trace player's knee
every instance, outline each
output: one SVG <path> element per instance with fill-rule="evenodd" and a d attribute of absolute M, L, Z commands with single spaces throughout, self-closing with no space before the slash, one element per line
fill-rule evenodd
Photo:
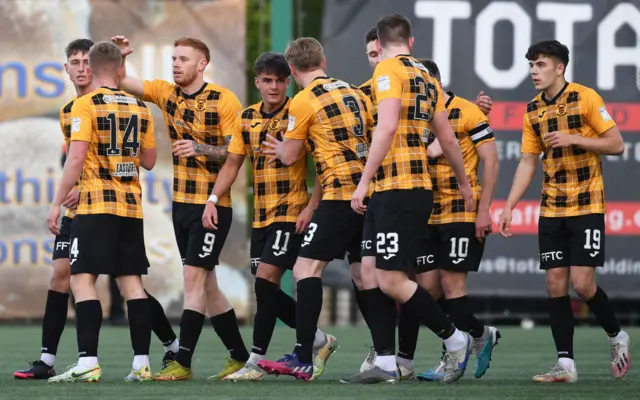
<path fill-rule="evenodd" d="M 196 293 L 204 295 L 205 291 L 205 287 L 211 287 L 213 283 L 207 282 L 208 276 L 208 271 L 202 268 L 187 266 L 186 265 L 184 271 L 184 275 L 185 293 Z M 215 287 L 210 289 L 214 290 L 217 289 L 217 281 Z"/>
<path fill-rule="evenodd" d="M 81 274 L 73 275 L 70 280 L 70 284 L 76 304 L 77 303 L 82 301 L 98 299 L 97 293 L 95 285 L 96 276 L 84 273 Z"/>
<path fill-rule="evenodd" d="M 260 278 L 266 280 L 275 284 L 279 285 L 285 270 L 282 268 L 269 264 L 264 263 L 260 262 L 258 266 L 256 273 L 256 278 Z"/>
<path fill-rule="evenodd" d="M 461 297 L 466 295 L 466 274 L 462 273 L 445 271 L 441 271 L 441 284 L 444 294 L 447 299 Z"/>
<path fill-rule="evenodd" d="M 132 275 L 133 276 L 122 276 L 115 279 L 117 279 L 121 294 L 126 301 L 137 299 L 142 299 L 147 298 L 146 292 L 144 290 L 142 283 L 141 277 Z"/>
<path fill-rule="evenodd" d="M 372 256 L 362 257 L 362 261 L 360 269 L 360 274 L 363 287 L 366 290 L 378 288 L 378 284 L 375 265 L 375 257 Z"/>
<path fill-rule="evenodd" d="M 322 276 L 322 271 L 324 267 L 327 263 L 316 260 L 313 260 L 305 258 L 298 258 L 294 267 L 293 272 L 294 278 L 296 282 L 301 280 L 314 277 L 319 278 Z"/>
<path fill-rule="evenodd" d="M 551 298 L 564 296 L 568 294 L 569 272 L 568 268 L 555 268 L 547 271 L 546 280 L 547 290 L 548 294 Z"/>
<path fill-rule="evenodd" d="M 62 259 L 54 261 L 53 269 L 49 285 L 49 289 L 56 292 L 65 293 L 69 292 L 70 288 L 70 266 L 68 260 L 60 260 Z"/>
<path fill-rule="evenodd" d="M 571 283 L 574 290 L 582 299 L 587 300 L 591 299 L 596 292 L 597 288 L 593 274 L 577 274 L 572 271 L 571 278 Z"/>
<path fill-rule="evenodd" d="M 441 285 L 440 274 L 438 270 L 431 271 L 425 272 L 417 275 L 416 280 L 419 285 L 428 292 L 434 299 L 438 299 L 443 297 L 443 291 Z"/>

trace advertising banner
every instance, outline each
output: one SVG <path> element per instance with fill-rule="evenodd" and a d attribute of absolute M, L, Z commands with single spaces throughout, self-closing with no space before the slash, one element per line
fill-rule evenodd
<path fill-rule="evenodd" d="M 212 60 L 205 74 L 205 80 L 230 88 L 246 106 L 245 63 L 245 0 L 183 2 L 148 0 L 130 0 L 123 2 L 92 0 L 38 0 L 22 1 L 0 0 L 0 155 L 0 319 L 23 318 L 40 318 L 43 312 L 51 271 L 53 238 L 47 229 L 46 218 L 60 178 L 63 138 L 59 123 L 59 109 L 76 95 L 64 69 L 66 44 L 77 38 L 90 38 L 95 41 L 107 40 L 116 35 L 123 35 L 130 39 L 135 52 L 127 59 L 127 72 L 142 79 L 164 79 L 172 82 L 172 53 L 174 40 L 185 35 L 202 39 L 210 47 Z M 167 129 L 159 109 L 153 105 L 159 158 L 152 172 L 141 171 L 147 252 L 151 265 L 148 276 L 144 278 L 145 286 L 163 305 L 171 317 L 179 316 L 182 310 L 183 273 L 181 260 L 175 242 L 171 218 L 172 160 Z M 247 229 L 246 174 L 240 173 L 232 192 L 234 210 L 233 225 L 216 271 L 219 285 L 233 304 L 240 318 L 248 316 L 252 285 L 248 279 L 249 262 Z M 108 310 L 109 298 L 107 277 L 98 280 L 104 310 Z"/>
<path fill-rule="evenodd" d="M 357 85 L 369 79 L 372 73 L 365 54 L 364 36 L 380 17 L 392 13 L 400 13 L 411 19 L 415 41 L 412 51 L 415 56 L 432 58 L 439 66 L 445 88 L 468 99 L 475 99 L 480 90 L 493 97 L 494 105 L 490 121 L 496 136 L 501 165 L 500 179 L 492 212 L 493 219 L 497 223 L 519 161 L 522 120 L 528 102 L 536 95 L 525 54 L 530 43 L 555 38 L 569 47 L 570 59 L 566 74 L 567 79 L 593 88 L 605 99 L 610 114 L 618 124 L 626 144 L 624 155 L 602 157 L 607 205 L 606 228 L 606 261 L 604 267 L 597 270 L 599 282 L 612 297 L 640 297 L 640 251 L 637 244 L 640 231 L 640 188 L 638 184 L 640 151 L 640 3 L 620 0 L 545 1 L 437 0 L 388 1 L 384 0 L 355 1 L 325 0 L 322 41 L 326 52 L 328 74 Z M 537 232 L 542 176 L 539 167 L 534 181 L 513 214 L 514 237 L 507 239 L 494 235 L 489 238 L 480 273 L 470 275 L 469 293 L 475 295 L 545 296 L 544 275 L 539 269 L 540 256 L 538 249 Z"/>

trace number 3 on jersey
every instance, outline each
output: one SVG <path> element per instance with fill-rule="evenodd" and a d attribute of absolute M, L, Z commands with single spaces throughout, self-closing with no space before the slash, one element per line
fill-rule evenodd
<path fill-rule="evenodd" d="M 133 114 L 128 118 L 117 118 L 115 113 L 111 113 L 106 116 L 106 121 L 110 135 L 109 146 L 107 149 L 107 156 L 118 156 L 123 155 L 122 150 L 129 149 L 129 153 L 124 155 L 126 156 L 137 157 L 140 146 L 139 137 L 139 117 L 137 114 Z M 122 137 L 122 149 L 119 146 L 119 137 L 118 132 L 124 130 L 124 133 Z"/>

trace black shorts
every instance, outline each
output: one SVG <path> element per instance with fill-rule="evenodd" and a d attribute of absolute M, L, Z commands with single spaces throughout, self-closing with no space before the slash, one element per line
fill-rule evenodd
<path fill-rule="evenodd" d="M 142 219 L 122 217 L 108 214 L 96 214 L 94 215 L 76 215 L 71 228 L 70 256 L 71 274 L 88 273 L 94 275 L 110 275 L 114 277 L 132 275 L 146 275 L 149 265 L 146 254 L 143 223 Z"/>
<path fill-rule="evenodd" d="M 485 242 L 480 242 L 475 236 L 475 223 L 465 222 L 459 223 L 433 224 L 429 226 L 428 244 L 423 255 L 419 256 L 417 262 L 417 273 L 421 273 L 439 269 L 454 272 L 478 272 L 485 247 Z"/>
<path fill-rule="evenodd" d="M 217 206 L 218 218 L 217 230 L 209 231 L 203 227 L 202 218 L 205 208 L 205 204 L 190 204 L 173 202 L 172 212 L 174 231 L 181 258 L 184 265 L 203 268 L 209 271 L 213 270 L 215 266 L 219 264 L 219 257 L 231 227 L 233 214 L 232 208 Z"/>
<path fill-rule="evenodd" d="M 260 262 L 278 267 L 287 270 L 291 270 L 296 262 L 304 235 L 295 233 L 296 227 L 296 223 L 290 222 L 275 222 L 266 227 L 252 229 L 250 254 L 251 260 L 251 273 L 255 275 Z"/>
<path fill-rule="evenodd" d="M 54 248 L 52 256 L 52 260 L 54 261 L 58 259 L 69 259 L 69 248 L 71 233 L 71 226 L 74 219 L 64 216 L 61 221 L 60 229 L 60 233 L 55 237 L 54 244 Z"/>
<path fill-rule="evenodd" d="M 603 266 L 605 258 L 605 225 L 604 214 L 589 214 L 581 216 L 551 218 L 541 216 L 539 220 L 538 235 L 540 259 L 540 268 L 544 270 L 561 267 L 580 266 L 587 266 L 598 267 Z"/>
<path fill-rule="evenodd" d="M 350 201 L 344 200 L 321 200 L 314 214 L 302 242 L 299 256 L 310 259 L 329 262 L 335 259 L 344 259 L 347 255 L 349 263 L 360 262 L 360 246 L 364 221 L 364 216 L 359 214 L 352 210 Z"/>
<path fill-rule="evenodd" d="M 429 227 L 428 222 L 433 206 L 433 193 L 429 190 L 416 189 L 412 190 L 393 190 L 374 193 L 368 207 L 362 244 L 363 249 L 366 244 L 370 244 L 376 256 L 376 268 L 384 270 L 400 270 L 408 272 L 415 271 L 417 260 L 427 246 L 429 235 Z M 372 255 L 369 251 L 363 252 L 364 255 Z"/>

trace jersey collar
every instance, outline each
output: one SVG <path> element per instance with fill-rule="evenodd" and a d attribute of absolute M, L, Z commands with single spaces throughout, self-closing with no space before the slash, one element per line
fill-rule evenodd
<path fill-rule="evenodd" d="M 188 95 L 183 92 L 181 88 L 180 91 L 180 93 L 183 98 L 188 99 L 194 99 L 200 94 L 204 91 L 208 84 L 209 83 L 205 81 L 202 86 L 199 90 L 193 93 Z"/>
<path fill-rule="evenodd" d="M 281 106 L 276 110 L 271 113 L 267 113 L 263 112 L 263 108 L 264 102 L 261 102 L 259 111 L 260 111 L 261 116 L 264 118 L 269 118 L 269 119 L 281 112 L 288 103 L 290 98 L 287 96 L 285 100 Z"/>
<path fill-rule="evenodd" d="M 447 93 L 450 97 L 449 98 L 445 104 L 445 108 L 448 108 L 450 104 L 453 100 L 455 96 L 455 95 L 452 91 L 448 91 Z"/>
<path fill-rule="evenodd" d="M 562 88 L 551 100 L 547 100 L 543 91 L 541 94 L 541 98 L 545 103 L 547 106 L 550 105 L 555 104 L 556 100 L 562 95 L 569 84 L 569 82 L 566 82 L 564 86 Z"/>

